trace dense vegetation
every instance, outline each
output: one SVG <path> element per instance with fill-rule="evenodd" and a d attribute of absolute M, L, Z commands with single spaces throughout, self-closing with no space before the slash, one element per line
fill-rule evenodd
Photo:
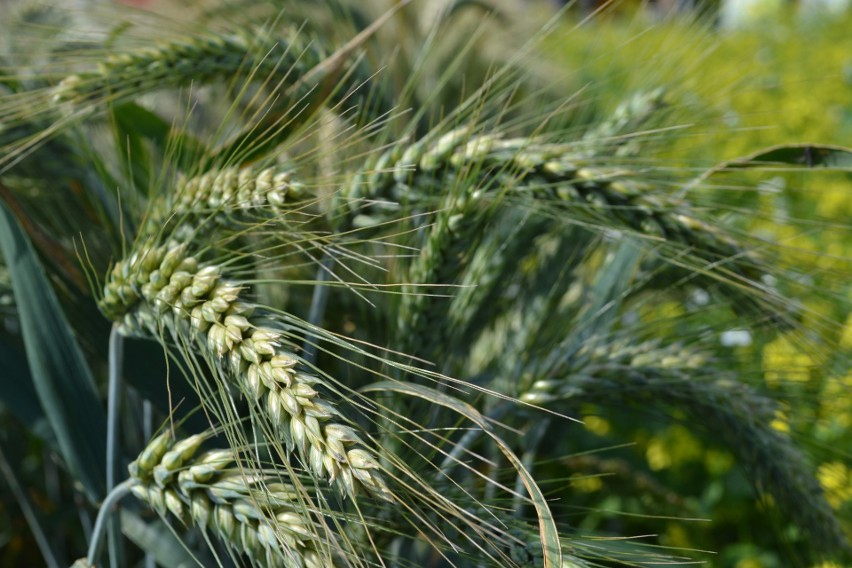
<path fill-rule="evenodd" d="M 573 8 L 557 15 L 506 2 L 292 2 L 197 2 L 170 13 L 92 5 L 86 10 L 22 1 L 0 7 L 0 274 L 1 565 L 90 565 L 433 566 L 638 566 L 694 562 L 733 568 L 838 567 L 849 561 L 852 524 L 852 399 L 850 284 L 852 180 L 852 60 L 851 20 L 778 19 L 757 28 L 725 32 L 696 16 L 653 21 L 645 10 L 613 6 L 584 21 Z"/>

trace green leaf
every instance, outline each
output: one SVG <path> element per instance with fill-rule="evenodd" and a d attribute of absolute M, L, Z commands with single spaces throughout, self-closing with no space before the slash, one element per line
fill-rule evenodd
<path fill-rule="evenodd" d="M 152 555 L 157 565 L 167 568 L 187 568 L 201 565 L 186 548 L 176 536 L 171 528 L 163 522 L 158 520 L 147 522 L 137 515 L 122 508 L 121 513 L 121 524 L 123 533 L 142 550 Z"/>
<path fill-rule="evenodd" d="M 837 146 L 806 144 L 794 144 L 790 145 L 780 145 L 764 149 L 754 154 L 734 161 L 730 167 L 736 167 L 743 168 L 770 165 L 786 165 L 803 166 L 811 168 L 819 167 L 832 168 L 852 168 L 852 149 Z"/>
<path fill-rule="evenodd" d="M 0 405 L 2 405 L 33 433 L 55 448 L 56 442 L 55 436 L 46 418 L 31 378 L 25 355 L 8 342 L 0 340 L 0 367 L 3 371 L 0 375 Z"/>
<path fill-rule="evenodd" d="M 12 213 L 3 203 L 0 207 L 0 247 L 9 271 L 34 387 L 46 416 L 57 438 L 58 447 L 72 475 L 81 482 L 89 498 L 95 501 L 102 497 L 105 485 L 105 440 L 106 422 L 104 412 L 97 395 L 94 382 L 71 328 L 65 318 L 57 298 L 46 277 L 34 250 Z"/>
<path fill-rule="evenodd" d="M 471 405 L 456 398 L 428 387 L 411 383 L 388 381 L 382 381 L 362 387 L 361 392 L 394 392 L 417 397 L 452 410 L 469 419 L 482 429 L 495 443 L 517 472 L 529 494 L 532 503 L 536 510 L 539 523 L 539 530 L 543 551 L 545 568 L 556 568 L 562 566 L 562 552 L 558 529 L 544 495 L 527 469 L 501 437 L 494 433 L 483 415 Z"/>
<path fill-rule="evenodd" d="M 715 166 L 700 176 L 692 185 L 702 182 L 714 175 L 732 170 L 754 168 L 766 169 L 779 168 L 821 168 L 845 170 L 852 171 L 852 148 L 829 145 L 807 144 L 785 144 L 766 148 L 752 154 L 723 162 Z"/>
<path fill-rule="evenodd" d="M 137 150 L 144 151 L 144 147 L 139 143 L 141 138 L 150 140 L 159 150 L 164 155 L 168 154 L 170 163 L 175 163 L 182 168 L 187 168 L 200 156 L 205 155 L 205 150 L 201 142 L 184 130 L 177 129 L 156 114 L 135 103 L 124 103 L 112 109 L 112 115 L 116 130 L 118 140 L 127 140 L 128 147 L 120 150 L 133 152 L 134 146 Z M 138 156 L 130 155 L 130 164 L 138 169 L 141 165 L 136 163 Z M 147 185 L 139 185 L 138 190 L 148 190 Z M 146 163 L 149 158 L 145 157 Z"/>

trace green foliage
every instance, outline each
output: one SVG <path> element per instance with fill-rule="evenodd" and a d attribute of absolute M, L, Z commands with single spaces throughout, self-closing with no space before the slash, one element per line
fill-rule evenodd
<path fill-rule="evenodd" d="M 0 247 L 4 260 L 0 278 L 0 419 L 4 424 L 4 456 L 23 457 L 20 468 L 4 467 L 0 532 L 13 546 L 0 557 L 5 565 L 40 563 L 18 551 L 31 533 L 45 562 L 80 565 L 137 564 L 146 553 L 162 565 L 365 566 L 635 566 L 703 560 L 724 567 L 827 566 L 849 560 L 852 505 L 850 380 L 852 239 L 842 211 L 851 203 L 849 131 L 844 24 L 774 23 L 759 31 L 724 34 L 699 21 L 610 17 L 575 25 L 568 12 L 550 21 L 481 2 L 324 4 L 293 2 L 198 3 L 184 19 L 99 6 L 80 12 L 22 2 L 1 8 L 6 39 L 0 55 Z M 821 54 L 825 67 L 815 68 L 790 39 L 793 33 Z M 118 469 L 126 478 L 109 488 L 103 474 Z M 105 525 L 111 526 L 109 552 L 98 547 Z"/>

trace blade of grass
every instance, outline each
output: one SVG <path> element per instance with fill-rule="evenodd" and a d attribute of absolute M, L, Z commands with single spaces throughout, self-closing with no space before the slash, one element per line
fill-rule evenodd
<path fill-rule="evenodd" d="M 489 435 L 516 471 L 522 484 L 526 489 L 537 514 L 545 568 L 556 568 L 562 566 L 562 550 L 557 526 L 544 496 L 533 477 L 503 439 L 493 431 L 482 415 L 471 405 L 439 391 L 422 385 L 389 381 L 381 381 L 362 388 L 360 392 L 392 392 L 420 398 L 428 402 L 448 408 L 471 420 L 484 432 Z"/>
<path fill-rule="evenodd" d="M 58 561 L 43 530 L 33 507 L 19 483 L 15 474 L 4 453 L 0 447 L 0 471 L 6 479 L 7 483 L 15 496 L 45 561 L 48 568 L 59 568 L 61 565 Z"/>
<path fill-rule="evenodd" d="M 65 318 L 58 300 L 50 285 L 31 244 L 13 215 L 4 204 L 0 208 L 0 248 L 9 271 L 34 386 L 46 415 L 56 435 L 60 451 L 72 475 L 81 482 L 88 497 L 95 502 L 103 495 L 105 484 L 103 473 L 106 466 L 104 450 L 106 422 L 103 409 L 98 398 L 93 378 L 71 328 Z"/>
<path fill-rule="evenodd" d="M 24 354 L 19 352 L 14 346 L 4 341 L 0 341 L 0 369 L 4 369 L 0 376 L 0 405 L 7 409 L 33 433 L 45 441 L 50 446 L 56 449 L 56 441 L 55 436 L 46 418 L 32 381 Z"/>

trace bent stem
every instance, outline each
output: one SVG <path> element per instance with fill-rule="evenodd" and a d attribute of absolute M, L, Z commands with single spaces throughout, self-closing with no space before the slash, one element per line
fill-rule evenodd
<path fill-rule="evenodd" d="M 87 561 L 89 565 L 95 565 L 95 560 L 99 551 L 101 536 L 104 531 L 104 526 L 112 510 L 124 496 L 128 494 L 133 486 L 137 482 L 133 479 L 128 479 L 113 488 L 109 493 L 103 502 L 99 511 L 93 531 L 87 557 Z"/>

